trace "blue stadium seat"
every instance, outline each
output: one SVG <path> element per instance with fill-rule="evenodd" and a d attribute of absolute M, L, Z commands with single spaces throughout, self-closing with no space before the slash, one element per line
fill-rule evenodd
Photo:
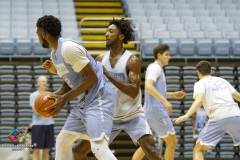
<path fill-rule="evenodd" d="M 167 75 L 165 76 L 166 82 L 171 83 L 179 83 L 181 80 L 181 76 L 176 75 L 172 76 Z"/>
<path fill-rule="evenodd" d="M 193 23 L 187 22 L 189 23 L 184 23 L 184 27 L 186 31 L 191 32 L 192 31 L 196 32 L 197 30 L 197 32 L 200 31 L 201 31 L 201 25 L 197 23 Z"/>
<path fill-rule="evenodd" d="M 31 55 L 33 50 L 32 47 L 32 42 L 30 38 L 22 39 L 18 39 L 20 38 L 16 39 L 16 54 L 21 55 Z"/>
<path fill-rule="evenodd" d="M 240 40 L 234 40 L 236 39 L 232 40 L 232 50 L 233 56 L 240 56 Z"/>
<path fill-rule="evenodd" d="M 180 74 L 181 72 L 181 67 L 179 66 L 165 66 L 164 69 L 166 74 Z"/>
<path fill-rule="evenodd" d="M 15 85 L 13 84 L 0 84 L 0 91 L 13 90 L 15 89 Z"/>
<path fill-rule="evenodd" d="M 179 54 L 182 56 L 195 56 L 195 41 L 192 39 L 182 39 L 180 40 L 179 41 Z"/>
<path fill-rule="evenodd" d="M 176 39 L 161 39 L 160 43 L 165 44 L 167 44 L 170 48 L 170 56 L 177 56 L 178 54 L 178 43 Z"/>
<path fill-rule="evenodd" d="M 8 73 L 12 74 L 14 71 L 15 67 L 12 65 L 0 65 L 0 73 L 1 73 L 10 74 Z"/>
<path fill-rule="evenodd" d="M 0 39 L 0 55 L 14 55 L 15 53 L 15 40 L 13 38 L 9 38 L 7 39 Z"/>
<path fill-rule="evenodd" d="M 174 32 L 183 31 L 184 31 L 184 25 L 180 23 L 174 24 L 176 23 L 169 23 L 171 24 L 167 24 L 167 27 L 168 31 Z"/>
<path fill-rule="evenodd" d="M 153 55 L 153 49 L 155 45 L 159 44 L 159 40 L 157 39 L 146 39 L 144 40 L 143 41 L 143 52 L 142 54 L 143 58 L 151 58 L 155 57 Z"/>
<path fill-rule="evenodd" d="M 214 54 L 217 56 L 224 56 L 229 57 L 230 55 L 230 48 L 231 46 L 229 40 L 223 39 L 216 39 L 218 40 L 214 40 Z"/>
<path fill-rule="evenodd" d="M 212 46 L 213 48 L 212 40 L 208 39 L 200 39 L 196 40 L 196 46 L 197 54 L 200 56 L 212 56 Z"/>

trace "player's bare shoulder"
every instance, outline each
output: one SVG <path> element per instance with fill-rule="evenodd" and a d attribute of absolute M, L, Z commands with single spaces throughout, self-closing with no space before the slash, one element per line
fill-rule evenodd
<path fill-rule="evenodd" d="M 95 58 L 95 61 L 97 61 L 101 62 L 106 53 L 103 53 L 99 55 Z"/>
<path fill-rule="evenodd" d="M 127 70 L 129 71 L 133 71 L 139 73 L 140 73 L 141 67 L 141 63 L 140 59 L 136 56 L 135 55 L 131 55 L 127 63 Z"/>

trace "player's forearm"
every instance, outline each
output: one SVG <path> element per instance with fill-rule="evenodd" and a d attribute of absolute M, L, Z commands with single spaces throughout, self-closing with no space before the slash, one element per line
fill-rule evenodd
<path fill-rule="evenodd" d="M 167 92 L 167 98 L 174 98 L 174 92 Z"/>
<path fill-rule="evenodd" d="M 165 102 L 167 102 L 167 99 L 160 94 L 155 88 L 154 86 L 145 84 L 145 90 L 154 97 L 160 101 L 164 103 Z"/>
<path fill-rule="evenodd" d="M 86 91 L 96 83 L 97 83 L 98 79 L 99 78 L 95 75 L 87 75 L 89 76 L 84 76 L 80 83 L 77 86 L 66 93 L 64 95 L 64 99 L 66 99 L 68 101 L 72 99 L 73 99 Z"/>
<path fill-rule="evenodd" d="M 58 90 L 54 92 L 56 95 L 61 95 L 65 94 L 65 93 L 70 91 L 72 89 L 66 84 L 68 83 L 63 83 L 63 84 Z"/>
<path fill-rule="evenodd" d="M 112 85 L 114 85 L 122 92 L 130 97 L 134 99 L 136 98 L 139 92 L 140 88 L 139 87 L 141 86 L 139 86 L 134 83 L 127 83 L 123 82 L 117 78 L 113 76 L 110 75 L 106 77 L 114 84 Z"/>
<path fill-rule="evenodd" d="M 193 115 L 197 110 L 197 109 L 201 107 L 203 103 L 203 101 L 199 99 L 200 100 L 196 99 L 193 103 L 189 110 L 188 111 L 185 115 L 189 117 Z"/>

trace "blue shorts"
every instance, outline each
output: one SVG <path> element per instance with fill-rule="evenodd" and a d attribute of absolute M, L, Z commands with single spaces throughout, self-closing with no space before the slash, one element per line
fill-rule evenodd
<path fill-rule="evenodd" d="M 68 117 L 61 132 L 65 132 L 71 134 L 79 135 L 79 139 L 84 139 L 92 141 L 97 141 L 102 139 L 105 137 L 109 140 L 113 123 L 114 101 L 115 95 L 113 89 L 109 86 L 107 85 L 99 91 L 98 95 L 89 105 L 81 107 L 75 106 Z"/>
<path fill-rule="evenodd" d="M 197 139 L 197 144 L 199 141 L 201 145 L 212 146 L 216 146 L 217 144 L 222 138 L 225 134 L 226 133 L 227 133 L 232 137 L 234 144 L 234 146 L 239 146 L 240 144 L 240 116 L 236 116 L 238 117 L 231 117 L 222 119 L 218 121 L 209 121 L 202 130 L 199 134 L 198 141 Z"/>
<path fill-rule="evenodd" d="M 168 137 L 168 134 L 174 135 L 175 133 L 175 132 L 172 121 L 169 116 L 167 117 L 161 118 L 147 119 L 148 122 L 153 131 L 161 138 L 165 138 Z"/>
<path fill-rule="evenodd" d="M 145 117 L 144 116 L 141 116 L 137 117 L 127 121 L 115 120 L 114 119 L 113 126 L 110 139 L 110 144 L 115 138 L 122 130 L 126 132 L 131 138 L 135 145 L 137 145 L 138 140 L 143 136 L 147 134 L 152 134 L 151 131 L 151 130 L 147 122 Z"/>

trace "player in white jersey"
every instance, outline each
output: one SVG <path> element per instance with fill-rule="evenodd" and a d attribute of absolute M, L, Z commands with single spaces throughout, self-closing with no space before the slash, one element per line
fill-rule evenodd
<path fill-rule="evenodd" d="M 221 140 L 225 133 L 228 133 L 232 138 L 235 146 L 240 146 L 240 110 L 238 104 L 234 100 L 240 101 L 240 93 L 235 90 L 229 82 L 222 78 L 218 77 L 212 76 L 211 66 L 210 62 L 206 61 L 200 61 L 196 66 L 197 74 L 200 80 L 194 84 L 194 91 L 193 98 L 195 99 L 190 108 L 186 114 L 173 120 L 178 124 L 186 120 L 203 105 L 206 111 L 209 118 L 208 122 L 205 126 L 200 133 L 196 144 L 193 150 L 193 160 L 204 160 L 204 152 L 207 150 L 208 146 L 214 146 Z"/>
<path fill-rule="evenodd" d="M 145 118 L 141 103 L 141 91 L 140 86 L 141 78 L 140 74 L 141 68 L 140 60 L 130 52 L 123 48 L 123 44 L 127 44 L 132 38 L 132 34 L 133 30 L 130 25 L 130 22 L 124 19 L 114 19 L 110 21 L 110 22 L 105 35 L 106 37 L 106 45 L 111 50 L 104 54 L 100 55 L 96 58 L 97 61 L 101 61 L 106 70 L 105 69 L 105 74 L 115 91 L 116 95 L 116 99 L 114 99 L 114 119 L 110 142 L 123 130 L 130 136 L 135 144 L 139 144 L 143 149 L 148 158 L 152 160 L 158 160 L 162 159 L 159 152 L 155 147 L 154 140 L 149 126 Z M 74 156 L 75 160 L 80 160 L 85 159 L 84 155 L 90 150 L 89 143 L 83 141 L 79 141 L 77 145 L 73 149 Z"/>
<path fill-rule="evenodd" d="M 117 160 L 108 146 L 113 122 L 113 106 L 114 92 L 112 88 L 105 80 L 106 78 L 103 73 L 103 67 L 101 63 L 95 61 L 84 47 L 77 42 L 71 39 L 62 38 L 60 34 L 61 32 L 61 23 L 58 18 L 50 15 L 46 15 L 38 19 L 37 24 L 37 33 L 39 40 L 43 47 L 52 49 L 51 56 L 51 60 L 48 60 L 42 65 L 47 69 L 52 72 L 57 74 L 64 80 L 64 84 L 58 90 L 54 92 L 50 98 L 55 98 L 55 103 L 47 108 L 53 110 L 48 114 L 51 116 L 57 115 L 64 106 L 66 102 L 76 97 L 78 98 L 76 106 L 72 110 L 65 123 L 63 128 L 57 137 L 56 142 L 56 153 L 55 160 L 70 160 L 72 147 L 73 142 L 78 139 L 85 139 L 90 141 L 91 145 L 91 149 L 97 159 L 102 160 Z"/>
<path fill-rule="evenodd" d="M 146 117 L 149 124 L 152 129 L 160 138 L 163 138 L 167 145 L 165 150 L 164 157 L 167 160 L 174 160 L 174 154 L 177 142 L 176 134 L 171 120 L 169 114 L 172 110 L 172 105 L 168 102 L 167 98 L 171 98 L 180 99 L 185 96 L 185 92 L 181 91 L 167 92 L 166 87 L 166 82 L 163 67 L 169 64 L 170 56 L 170 50 L 168 45 L 164 44 L 159 44 L 154 47 L 153 52 L 155 62 L 151 63 L 147 68 L 145 79 L 145 91 L 144 106 L 143 106 Z M 143 155 L 140 147 L 133 156 L 133 160 L 139 160 L 143 158 Z"/>

